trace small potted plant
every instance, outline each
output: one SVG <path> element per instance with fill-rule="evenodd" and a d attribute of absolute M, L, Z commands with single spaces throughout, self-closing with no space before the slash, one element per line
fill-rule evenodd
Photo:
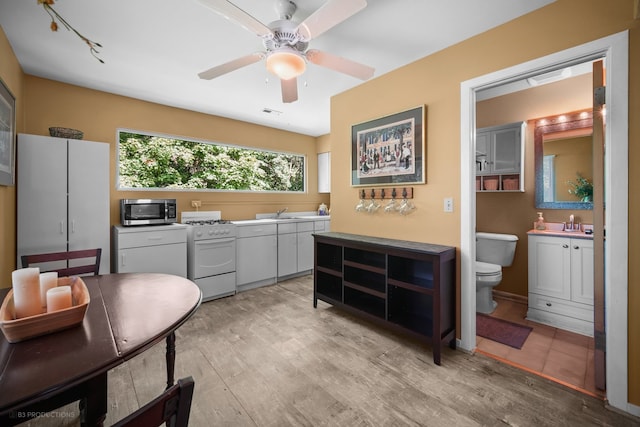
<path fill-rule="evenodd" d="M 593 194 L 593 186 L 592 182 L 585 178 L 578 172 L 576 181 L 568 181 L 567 183 L 570 187 L 568 191 L 570 194 L 574 195 L 582 202 L 592 202 Z"/>

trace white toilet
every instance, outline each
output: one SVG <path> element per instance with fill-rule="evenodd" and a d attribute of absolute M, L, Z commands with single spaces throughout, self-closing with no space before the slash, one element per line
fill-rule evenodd
<path fill-rule="evenodd" d="M 476 311 L 482 313 L 490 314 L 496 309 L 497 304 L 492 297 L 492 289 L 502 281 L 502 267 L 507 267 L 512 264 L 518 239 L 516 235 L 476 232 Z"/>

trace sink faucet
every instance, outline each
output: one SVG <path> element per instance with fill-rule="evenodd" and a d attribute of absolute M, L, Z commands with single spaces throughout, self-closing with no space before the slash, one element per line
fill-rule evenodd
<path fill-rule="evenodd" d="M 569 229 L 570 231 L 574 231 L 574 216 L 572 213 L 569 218 L 570 227 Z"/>
<path fill-rule="evenodd" d="M 286 207 L 282 209 L 277 211 L 276 214 L 276 218 L 279 218 L 281 214 L 287 211 L 288 209 L 288 207 Z"/>

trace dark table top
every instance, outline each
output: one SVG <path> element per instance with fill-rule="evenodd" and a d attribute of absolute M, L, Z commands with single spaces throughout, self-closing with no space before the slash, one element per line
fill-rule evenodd
<path fill-rule="evenodd" d="M 196 311 L 201 301 L 201 290 L 191 281 L 175 275 L 126 273 L 84 277 L 91 299 L 82 324 L 72 328 L 13 344 L 7 342 L 4 335 L 0 333 L 0 414 L 5 414 L 26 404 L 43 399 L 72 387 L 107 371 L 140 353 L 162 340 L 183 323 Z M 0 302 L 4 299 L 9 289 L 0 289 Z"/>

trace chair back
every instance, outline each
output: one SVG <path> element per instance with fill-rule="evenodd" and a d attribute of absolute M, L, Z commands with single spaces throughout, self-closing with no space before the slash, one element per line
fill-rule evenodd
<path fill-rule="evenodd" d="M 188 377 L 180 380 L 176 384 L 169 388 L 162 394 L 130 415 L 114 424 L 113 427 L 157 427 L 164 423 L 168 426 L 175 427 L 187 427 L 189 419 L 191 405 L 194 388 L 194 381 L 192 377 Z"/>
<path fill-rule="evenodd" d="M 102 248 L 91 249 L 61 252 L 27 255 L 21 256 L 22 264 L 23 268 L 38 266 L 34 264 L 41 264 L 59 261 L 66 261 L 66 267 L 59 268 L 42 266 L 41 269 L 42 272 L 58 272 L 59 277 L 90 274 L 98 276 L 99 272 Z M 69 260 L 80 260 L 84 260 L 81 265 L 70 266 Z"/>

